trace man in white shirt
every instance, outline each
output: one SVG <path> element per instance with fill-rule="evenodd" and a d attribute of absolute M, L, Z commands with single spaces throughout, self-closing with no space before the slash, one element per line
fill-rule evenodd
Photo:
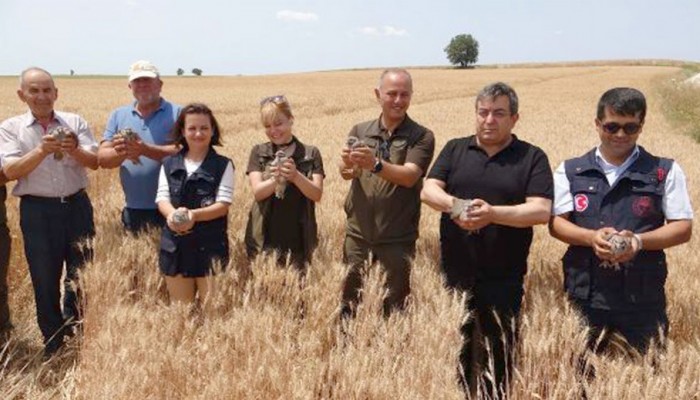
<path fill-rule="evenodd" d="M 85 120 L 78 115 L 53 110 L 58 92 L 51 75 L 43 69 L 33 67 L 21 72 L 18 96 L 29 107 L 29 112 L 8 119 L 0 124 L 0 153 L 4 172 L 8 180 L 18 180 L 12 194 L 20 198 L 20 225 L 23 233 L 25 252 L 34 289 L 38 323 L 44 339 L 46 356 L 50 356 L 62 346 L 65 335 L 71 334 L 71 325 L 80 319 L 77 272 L 92 256 L 91 246 L 82 246 L 84 240 L 95 236 L 92 206 L 85 190 L 88 182 L 86 168 L 97 169 L 97 144 Z M 66 267 L 65 294 L 62 312 L 60 301 L 60 284 L 64 263 Z M 58 127 L 64 131 L 61 135 L 56 134 Z"/>

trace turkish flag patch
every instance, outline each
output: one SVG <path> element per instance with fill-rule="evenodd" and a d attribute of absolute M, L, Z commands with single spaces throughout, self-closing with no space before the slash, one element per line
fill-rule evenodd
<path fill-rule="evenodd" d="M 659 182 L 663 182 L 666 176 L 666 171 L 662 168 L 658 167 L 656 173 L 657 171 L 657 178 Z"/>
<path fill-rule="evenodd" d="M 586 210 L 588 208 L 589 202 L 588 196 L 584 194 L 577 194 L 574 198 L 574 205 L 576 212 L 582 212 Z"/>

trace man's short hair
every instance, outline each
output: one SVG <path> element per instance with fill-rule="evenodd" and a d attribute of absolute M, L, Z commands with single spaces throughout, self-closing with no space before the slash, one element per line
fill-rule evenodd
<path fill-rule="evenodd" d="M 613 114 L 627 116 L 635 116 L 639 114 L 640 122 L 644 123 L 646 112 L 646 100 L 643 93 L 637 89 L 624 87 L 618 87 L 606 91 L 599 100 L 597 108 L 597 119 L 601 121 L 605 118 L 605 111 L 607 107 Z"/>
<path fill-rule="evenodd" d="M 20 73 L 19 78 L 19 80 L 20 90 L 24 84 L 24 79 L 26 75 L 30 72 L 41 72 L 47 75 L 53 82 L 53 77 L 49 72 L 44 69 L 37 67 L 33 66 L 25 69 Z"/>
<path fill-rule="evenodd" d="M 380 89 L 384 79 L 386 75 L 391 74 L 401 74 L 405 75 L 408 79 L 410 83 L 412 90 L 412 77 L 410 73 L 405 69 L 401 68 L 388 68 L 383 71 L 379 78 L 377 86 L 377 89 Z"/>
<path fill-rule="evenodd" d="M 507 84 L 502 82 L 495 82 L 484 87 L 477 95 L 475 103 L 475 108 L 478 108 L 479 102 L 485 99 L 489 99 L 493 100 L 500 96 L 507 96 L 509 100 L 509 111 L 512 116 L 518 114 L 519 104 L 518 97 L 514 89 Z"/>

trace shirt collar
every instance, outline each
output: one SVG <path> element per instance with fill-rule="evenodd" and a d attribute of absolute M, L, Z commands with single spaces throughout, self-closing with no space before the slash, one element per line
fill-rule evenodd
<path fill-rule="evenodd" d="M 467 138 L 467 144 L 469 148 L 474 149 L 481 149 L 481 148 L 478 144 L 477 138 L 476 135 L 472 135 Z M 502 152 L 507 151 L 513 148 L 514 146 L 519 140 L 516 134 L 511 132 L 512 139 L 508 145 L 496 154 L 500 154 Z"/>
<path fill-rule="evenodd" d="M 392 136 L 396 136 L 402 133 L 402 128 L 409 124 L 411 120 L 408 115 L 409 114 L 405 114 L 404 118 L 401 122 L 394 130 L 391 134 Z M 386 132 L 388 135 L 389 133 L 388 129 L 384 126 L 383 121 L 383 114 L 380 114 L 378 121 L 379 128 L 381 133 L 382 133 Z"/>
<path fill-rule="evenodd" d="M 151 114 L 148 115 L 151 115 L 155 114 L 158 112 L 164 109 L 164 101 L 162 97 L 160 97 L 159 101 L 159 105 L 157 109 Z M 131 105 L 131 110 L 132 114 L 136 114 L 140 115 L 136 107 L 138 101 L 134 100 Z"/>
<path fill-rule="evenodd" d="M 36 123 L 38 123 L 38 121 L 34 116 L 31 111 L 30 109 L 24 116 L 24 124 L 26 128 L 30 127 Z M 60 123 L 60 121 L 55 111 L 55 109 L 53 112 L 52 121 L 56 121 Z"/>
<path fill-rule="evenodd" d="M 604 170 L 619 169 L 622 171 L 626 170 L 639 156 L 640 154 L 639 146 L 635 144 L 635 146 L 632 152 L 624 162 L 618 166 L 612 164 L 605 160 L 600 151 L 600 146 L 597 146 L 595 152 L 595 159 L 598 165 Z"/>

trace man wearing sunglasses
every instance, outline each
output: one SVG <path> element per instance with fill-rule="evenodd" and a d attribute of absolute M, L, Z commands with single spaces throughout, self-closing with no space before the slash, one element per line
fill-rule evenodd
<path fill-rule="evenodd" d="M 636 143 L 644 125 L 647 101 L 640 91 L 630 88 L 614 88 L 604 93 L 599 101 L 595 123 L 601 144 L 581 157 L 564 161 L 555 172 L 555 202 L 550 227 L 551 235 L 570 245 L 563 258 L 565 289 L 570 300 L 581 312 L 590 326 L 589 348 L 603 350 L 611 344 L 612 333 L 619 333 L 626 341 L 625 346 L 645 354 L 652 340 L 661 342 L 668 330 L 664 287 L 667 271 L 664 249 L 687 242 L 690 238 L 693 213 L 686 187 L 686 179 L 679 165 L 672 160 L 652 155 Z"/>

